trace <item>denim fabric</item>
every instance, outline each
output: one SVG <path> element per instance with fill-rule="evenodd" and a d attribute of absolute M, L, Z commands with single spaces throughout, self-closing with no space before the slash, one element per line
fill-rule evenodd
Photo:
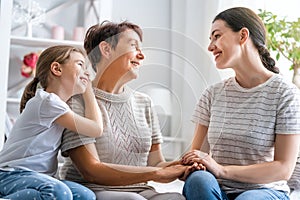
<path fill-rule="evenodd" d="M 266 188 L 251 190 L 243 192 L 240 194 L 233 194 L 227 195 L 220 187 L 216 179 L 210 172 L 204 171 L 196 171 L 191 174 L 187 179 L 184 186 L 183 190 L 183 194 L 187 200 L 254 200 L 252 199 L 259 200 L 289 200 L 288 195 L 284 192 Z"/>
<path fill-rule="evenodd" d="M 14 200 L 47 200 L 45 199 L 54 200 L 82 200 L 89 199 L 94 200 L 96 199 L 95 195 L 92 191 L 85 187 L 77 183 L 72 182 L 68 181 L 61 181 L 47 175 L 42 174 L 37 172 L 19 169 L 16 169 L 12 171 L 6 171 L 0 170 L 0 197 L 2 198 Z"/>

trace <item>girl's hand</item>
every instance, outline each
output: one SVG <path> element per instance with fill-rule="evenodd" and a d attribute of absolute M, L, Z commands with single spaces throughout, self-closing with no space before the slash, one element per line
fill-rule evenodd
<path fill-rule="evenodd" d="M 94 97 L 94 95 L 91 81 L 89 81 L 86 88 L 85 92 L 82 94 L 84 99 L 87 100 L 93 99 Z"/>

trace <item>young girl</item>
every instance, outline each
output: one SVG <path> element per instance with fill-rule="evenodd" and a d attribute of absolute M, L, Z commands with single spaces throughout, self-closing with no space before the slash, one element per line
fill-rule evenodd
<path fill-rule="evenodd" d="M 88 189 L 76 183 L 68 181 L 60 181 L 52 177 L 55 175 L 57 168 L 57 156 L 61 141 L 63 129 L 67 128 L 86 136 L 95 137 L 99 137 L 102 133 L 102 121 L 101 114 L 94 96 L 85 63 L 84 53 L 79 49 L 69 46 L 54 46 L 43 51 L 37 63 L 36 74 L 34 78 L 26 87 L 22 97 L 20 109 L 21 114 L 15 123 L 9 136 L 0 154 L 0 197 L 14 199 L 95 199 L 94 194 Z M 81 117 L 73 112 L 66 103 L 71 96 L 82 93 L 85 104 L 85 117 Z M 39 84 L 42 89 L 36 89 Z"/>

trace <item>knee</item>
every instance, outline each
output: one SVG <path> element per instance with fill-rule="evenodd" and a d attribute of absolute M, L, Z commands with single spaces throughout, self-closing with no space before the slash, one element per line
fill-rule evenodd
<path fill-rule="evenodd" d="M 167 199 L 178 200 L 186 200 L 186 199 L 182 194 L 178 193 L 174 193 L 176 192 L 172 193 L 169 193 L 169 197 L 171 197 Z"/>
<path fill-rule="evenodd" d="M 96 196 L 95 193 L 88 189 L 83 189 L 83 190 L 79 192 L 78 190 L 75 194 L 73 191 L 73 200 L 96 200 Z"/>
<path fill-rule="evenodd" d="M 186 182 L 183 189 L 183 193 L 187 200 L 192 199 L 204 200 L 211 199 L 222 199 L 222 192 L 218 183 L 216 179 L 210 172 L 204 171 L 196 171 L 190 175 L 186 181 Z"/>
<path fill-rule="evenodd" d="M 205 184 L 204 185 L 208 183 L 209 182 L 215 182 L 216 180 L 214 176 L 209 172 L 205 171 L 196 171 L 194 172 L 189 176 L 185 182 L 185 185 L 201 185 Z"/>
<path fill-rule="evenodd" d="M 71 191 L 70 188 L 61 182 L 55 182 L 51 183 L 47 183 L 41 191 L 43 197 L 44 196 L 48 196 L 50 195 L 52 199 L 61 200 L 70 200 L 74 199 L 71 197 L 73 196 Z"/>
<path fill-rule="evenodd" d="M 204 191 L 209 190 L 212 185 L 218 185 L 216 178 L 209 172 L 205 171 L 195 171 L 189 176 L 185 182 L 183 189 L 183 192 L 184 194 L 192 192 Z"/>

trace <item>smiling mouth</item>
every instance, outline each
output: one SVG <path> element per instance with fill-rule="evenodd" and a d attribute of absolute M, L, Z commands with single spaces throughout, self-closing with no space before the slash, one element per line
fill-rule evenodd
<path fill-rule="evenodd" d="M 131 65 L 132 64 L 136 67 L 140 65 L 140 63 L 135 61 L 131 61 Z"/>
<path fill-rule="evenodd" d="M 221 54 L 222 53 L 218 53 L 214 54 L 215 58 L 215 61 Z"/>
<path fill-rule="evenodd" d="M 87 84 L 88 83 L 88 79 L 84 77 L 80 77 L 80 80 L 85 83 Z"/>

